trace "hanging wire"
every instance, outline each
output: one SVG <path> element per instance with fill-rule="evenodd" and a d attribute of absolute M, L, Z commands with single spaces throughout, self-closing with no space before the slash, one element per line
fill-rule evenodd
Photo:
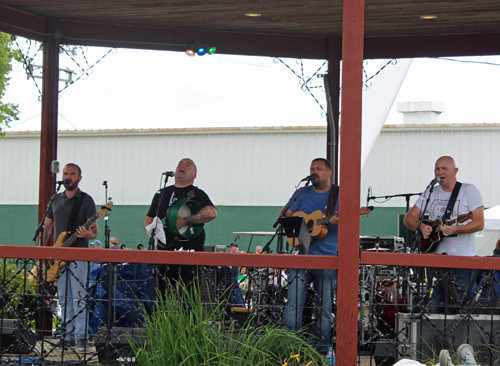
<path fill-rule="evenodd" d="M 499 63 L 495 63 L 482 61 L 479 61 L 463 60 L 448 58 L 442 57 L 438 57 L 436 58 L 432 58 L 434 59 L 448 61 L 459 62 L 463 63 L 480 64 L 495 66 L 500 66 L 500 64 Z"/>
<path fill-rule="evenodd" d="M 304 70 L 304 64 L 302 59 L 297 59 L 296 62 L 300 67 L 300 75 L 292 68 L 281 59 L 276 57 L 272 59 L 276 63 L 280 63 L 287 67 L 293 74 L 299 78 L 299 84 L 302 91 L 307 91 L 313 98 L 322 111 L 321 115 L 324 117 L 326 116 L 326 112 L 323 106 L 316 97 L 312 91 L 312 89 L 320 89 L 324 87 L 322 85 L 316 86 L 312 85 L 311 80 L 318 75 L 323 68 L 327 62 L 326 59 L 323 63 L 313 74 L 310 78 L 306 76 Z"/>
<path fill-rule="evenodd" d="M 13 42 L 15 42 L 17 49 L 21 55 L 23 60 L 23 67 L 27 75 L 34 83 L 37 89 L 39 94 L 38 99 L 40 102 L 42 94 L 41 89 L 38 84 L 34 76 L 33 72 L 34 70 L 32 61 L 36 58 L 42 47 L 37 47 L 34 56 L 29 56 L 31 49 L 32 44 L 32 40 L 26 39 L 28 46 L 28 48 L 25 53 L 17 41 L 17 37 L 13 36 L 12 37 Z"/>
<path fill-rule="evenodd" d="M 115 47 L 110 49 L 104 54 L 93 64 L 89 66 L 89 63 L 85 53 L 82 48 L 82 55 L 85 62 L 86 67 L 81 66 L 80 64 L 64 47 L 60 46 L 60 48 L 73 62 L 81 71 L 81 75 L 71 83 L 67 83 L 63 88 L 59 90 L 59 94 L 66 89 L 71 85 L 78 81 L 85 76 L 89 76 L 91 70 L 107 56 L 111 53 L 116 51 Z"/>
<path fill-rule="evenodd" d="M 383 70 L 389 65 L 396 65 L 397 63 L 397 59 L 393 59 L 389 61 L 384 65 L 374 74 L 370 77 L 367 75 L 365 67 L 363 67 L 363 72 L 365 76 L 365 79 L 363 83 L 363 91 L 364 91 L 368 90 L 371 86 L 372 84 L 371 80 L 374 78 Z"/>

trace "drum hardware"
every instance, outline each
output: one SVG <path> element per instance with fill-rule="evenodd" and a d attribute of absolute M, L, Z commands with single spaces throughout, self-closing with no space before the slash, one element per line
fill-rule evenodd
<path fill-rule="evenodd" d="M 370 250 L 381 251 L 398 252 L 404 250 L 405 243 L 404 238 L 391 236 L 378 236 L 374 237 L 368 236 L 360 236 L 360 250 Z"/>

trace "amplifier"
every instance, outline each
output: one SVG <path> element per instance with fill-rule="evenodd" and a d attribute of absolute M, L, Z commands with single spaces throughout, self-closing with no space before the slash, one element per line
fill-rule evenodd
<path fill-rule="evenodd" d="M 404 250 L 404 238 L 400 237 L 390 236 L 375 236 L 377 237 L 369 236 L 360 236 L 360 249 L 363 250 L 384 251 L 393 252 L 399 252 Z"/>

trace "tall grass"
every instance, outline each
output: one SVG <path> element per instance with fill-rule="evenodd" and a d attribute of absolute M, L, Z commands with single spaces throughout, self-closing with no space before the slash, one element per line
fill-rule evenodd
<path fill-rule="evenodd" d="M 159 295 L 156 304 L 156 310 L 153 315 L 146 314 L 146 326 L 147 342 L 141 345 L 130 338 L 132 348 L 140 366 L 175 365 L 193 366 L 246 365 L 261 366 L 326 365 L 326 360 L 297 333 L 284 329 L 265 326 L 253 327 L 249 321 L 241 328 L 226 315 L 225 306 L 219 304 L 211 306 L 202 303 L 199 288 L 195 286 L 188 288 L 182 284 L 178 284 L 178 289 L 169 286 L 166 293 Z"/>

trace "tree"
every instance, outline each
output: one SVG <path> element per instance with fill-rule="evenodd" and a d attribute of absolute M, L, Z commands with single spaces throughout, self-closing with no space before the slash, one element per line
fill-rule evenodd
<path fill-rule="evenodd" d="M 18 104 L 8 103 L 3 103 L 2 100 L 5 94 L 5 92 L 11 78 L 8 76 L 12 70 L 12 59 L 22 63 L 22 57 L 21 52 L 12 48 L 13 35 L 0 32 L 0 134 L 4 135 L 3 129 L 11 122 L 19 119 L 18 116 L 19 113 Z"/>

